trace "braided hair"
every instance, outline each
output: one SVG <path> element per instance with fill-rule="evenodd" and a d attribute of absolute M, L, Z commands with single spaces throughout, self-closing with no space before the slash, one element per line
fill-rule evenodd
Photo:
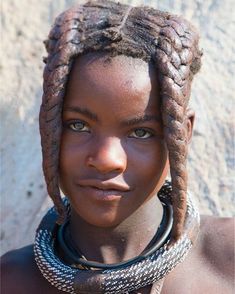
<path fill-rule="evenodd" d="M 174 216 L 172 235 L 173 240 L 178 240 L 182 232 L 186 210 L 187 176 L 186 164 L 187 154 L 187 133 L 185 125 L 187 107 L 190 94 L 191 84 L 194 75 L 200 68 L 202 55 L 198 47 L 199 36 L 190 23 L 180 17 L 148 7 L 133 7 L 107 0 L 89 1 L 83 5 L 73 7 L 58 16 L 45 43 L 48 55 L 45 59 L 43 94 L 40 112 L 40 127 L 43 162 L 43 169 L 47 186 L 48 192 L 56 207 L 59 215 L 58 223 L 63 223 L 66 217 L 66 211 L 61 198 L 59 187 L 59 161 L 60 143 L 62 128 L 62 114 L 63 100 L 70 71 L 76 57 L 82 54 L 99 51 L 108 52 L 113 55 L 125 55 L 143 59 L 154 64 L 160 87 L 161 110 L 164 129 L 164 135 L 169 154 L 170 171 L 172 180 L 172 201 Z"/>

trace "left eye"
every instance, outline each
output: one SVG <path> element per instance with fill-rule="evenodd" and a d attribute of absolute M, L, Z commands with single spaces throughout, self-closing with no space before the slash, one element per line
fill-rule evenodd
<path fill-rule="evenodd" d="M 134 138 L 146 139 L 151 137 L 154 135 L 151 132 L 145 129 L 141 128 L 134 130 L 129 136 L 129 137 Z"/>
<path fill-rule="evenodd" d="M 87 125 L 86 127 L 86 124 L 81 121 L 77 121 L 79 122 L 75 122 L 71 123 L 68 125 L 70 129 L 74 130 L 72 131 L 83 132 L 89 132 L 89 129 Z"/>

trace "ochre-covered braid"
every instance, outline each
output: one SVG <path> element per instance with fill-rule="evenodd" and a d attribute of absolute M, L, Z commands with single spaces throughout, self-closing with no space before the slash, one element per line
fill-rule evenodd
<path fill-rule="evenodd" d="M 65 92 L 66 83 L 68 79 L 72 64 L 72 57 L 82 51 L 79 45 L 79 40 L 82 39 L 82 33 L 78 31 L 78 23 L 82 24 L 82 9 L 75 9 L 63 14 L 57 18 L 56 22 L 49 35 L 49 39 L 44 43 L 49 54 L 45 61 L 47 65 L 45 66 L 43 78 L 43 94 L 39 120 L 40 126 L 41 141 L 43 158 L 43 169 L 48 192 L 58 210 L 59 216 L 58 223 L 63 223 L 66 218 L 66 211 L 63 203 L 61 197 L 58 183 L 59 179 L 58 168 L 59 170 L 59 161 L 60 143 L 62 128 L 62 113 L 63 99 Z"/>
<path fill-rule="evenodd" d="M 193 27 L 186 21 L 179 17 L 147 7 L 132 7 L 114 2 L 101 0 L 89 2 L 82 6 L 73 7 L 60 15 L 56 20 L 48 39 L 45 43 L 48 55 L 44 72 L 44 92 L 40 115 L 40 125 L 43 160 L 43 168 L 49 194 L 56 206 L 61 217 L 57 220 L 61 223 L 65 220 L 66 214 L 60 195 L 58 181 L 60 138 L 61 138 L 62 122 L 61 116 L 66 84 L 74 59 L 79 55 L 96 51 L 106 51 L 114 56 L 120 54 L 140 58 L 148 62 L 154 63 L 159 81 L 162 115 L 164 127 L 164 133 L 169 153 L 170 168 L 172 180 L 172 191 L 174 215 L 174 221 L 172 237 L 176 241 L 181 234 L 186 211 L 187 172 L 186 168 L 187 148 L 186 111 L 190 94 L 191 83 L 193 76 L 200 68 L 201 53 L 198 48 L 198 36 Z"/>
<path fill-rule="evenodd" d="M 199 69 L 200 65 L 200 59 L 201 53 L 198 52 L 198 36 L 190 24 L 178 17 L 174 16 L 168 16 L 165 23 L 169 25 L 160 30 L 158 41 L 158 47 L 156 51 L 156 65 L 159 70 L 161 90 L 160 95 L 161 95 L 162 107 L 161 107 L 164 126 L 164 133 L 169 153 L 169 158 L 172 183 L 172 197 L 174 212 L 174 221 L 172 238 L 176 240 L 180 237 L 185 217 L 186 207 L 187 183 L 187 171 L 186 167 L 187 157 L 187 148 L 188 144 L 186 118 L 187 120 L 186 112 L 191 89 L 191 82 L 193 77 L 194 71 Z M 191 68 L 192 62 L 194 62 L 194 68 Z"/>

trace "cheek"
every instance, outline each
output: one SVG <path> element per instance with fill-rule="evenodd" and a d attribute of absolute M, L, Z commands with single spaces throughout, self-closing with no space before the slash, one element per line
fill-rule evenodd
<path fill-rule="evenodd" d="M 149 177 L 152 178 L 153 185 L 154 185 L 160 181 L 161 183 L 163 178 L 164 179 L 165 179 L 168 169 L 168 155 L 167 151 L 165 147 L 160 147 L 159 150 L 161 152 L 155 152 L 157 153 L 153 154 L 151 164 L 150 162 L 150 167 L 148 168 L 149 172 Z"/>
<path fill-rule="evenodd" d="M 162 142 L 157 141 L 156 143 L 152 144 L 150 144 L 146 147 L 141 150 L 141 149 L 136 152 L 133 150 L 130 151 L 129 154 L 130 157 L 132 162 L 136 162 L 141 168 L 140 170 L 144 169 L 146 174 L 157 174 L 162 171 L 165 165 L 168 155 L 167 149 L 165 144 L 163 140 Z"/>
<path fill-rule="evenodd" d="M 67 171 L 69 166 L 72 167 L 71 163 L 73 163 L 73 159 L 74 159 L 75 152 L 73 152 L 73 148 L 64 142 L 66 142 L 65 137 L 64 139 L 64 135 L 61 141 L 60 153 L 60 157 L 59 166 L 60 176 L 62 176 L 67 173 L 65 172 Z"/>
<path fill-rule="evenodd" d="M 84 163 L 83 161 L 85 149 L 81 147 L 82 145 L 72 140 L 67 138 L 69 136 L 63 135 L 62 137 L 60 149 L 59 172 L 59 176 L 60 186 L 64 193 L 64 189 L 71 183 L 74 176 L 78 173 L 79 167 L 80 167 L 85 164 Z"/>
<path fill-rule="evenodd" d="M 146 193 L 150 194 L 154 192 L 159 191 L 164 182 L 167 175 L 169 169 L 168 154 L 167 149 L 164 142 L 161 144 L 157 144 L 149 150 L 139 154 L 138 161 L 136 161 L 136 170 L 138 171 L 140 180 L 142 181 L 142 185 L 143 189 L 147 189 Z"/>
<path fill-rule="evenodd" d="M 87 142 L 86 144 L 87 139 L 86 136 L 79 136 L 75 133 L 70 132 L 68 131 L 64 131 L 62 135 L 60 150 L 60 169 L 73 167 L 75 165 L 83 158 L 86 156 L 87 149 Z"/>

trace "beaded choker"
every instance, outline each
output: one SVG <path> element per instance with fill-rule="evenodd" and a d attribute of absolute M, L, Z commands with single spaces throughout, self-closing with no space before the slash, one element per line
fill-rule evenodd
<path fill-rule="evenodd" d="M 172 224 L 171 191 L 171 185 L 167 181 L 157 195 L 163 204 L 164 210 L 162 222 L 155 236 L 145 251 L 141 254 L 133 259 L 116 264 L 103 264 L 91 262 L 84 259 L 65 238 L 64 231 L 66 229 L 67 223 L 58 229 L 58 227 L 55 223 L 57 216 L 55 208 L 51 208 L 42 220 L 37 230 L 35 239 L 34 248 L 35 260 L 43 276 L 53 285 L 58 289 L 68 293 L 108 293 L 112 294 L 125 293 L 136 290 L 159 281 L 163 278 L 179 263 L 185 258 L 197 236 L 199 228 L 199 214 L 194 204 L 190 195 L 188 195 L 187 204 L 187 211 L 184 232 L 179 240 L 172 246 L 167 246 L 170 239 L 170 232 Z M 60 260 L 56 253 L 55 243 L 58 242 L 66 257 L 66 264 Z M 65 203 L 69 210 L 69 202 L 65 199 Z"/>

